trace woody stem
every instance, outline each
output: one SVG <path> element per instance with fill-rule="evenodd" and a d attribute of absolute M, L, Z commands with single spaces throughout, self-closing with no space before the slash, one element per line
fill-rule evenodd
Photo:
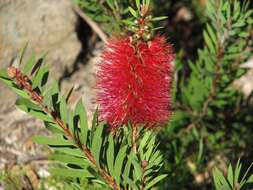
<path fill-rule="evenodd" d="M 137 153 L 137 141 L 136 143 L 138 134 L 137 127 L 136 125 L 132 125 L 132 151 L 135 153 Z"/>
<path fill-rule="evenodd" d="M 13 67 L 9 67 L 8 70 L 8 75 L 11 79 L 15 79 L 17 84 L 23 88 L 29 94 L 31 99 L 39 106 L 43 109 L 44 112 L 52 117 L 54 122 L 55 123 L 61 128 L 62 128 L 65 134 L 65 135 L 68 139 L 73 141 L 76 145 L 84 154 L 89 161 L 97 168 L 98 164 L 94 157 L 91 153 L 89 148 L 84 144 L 84 145 L 80 144 L 79 140 L 75 138 L 74 134 L 71 131 L 62 120 L 54 109 L 49 107 L 43 103 L 43 99 L 42 95 L 37 92 L 33 90 L 31 82 L 31 80 L 19 70 L 17 68 Z M 112 176 L 103 168 L 98 168 L 99 172 L 104 180 L 105 180 L 110 187 L 115 190 L 119 190 L 121 189 Z"/>

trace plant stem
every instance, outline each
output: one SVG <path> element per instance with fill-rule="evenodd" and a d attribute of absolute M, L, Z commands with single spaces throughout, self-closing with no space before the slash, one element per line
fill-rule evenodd
<path fill-rule="evenodd" d="M 75 138 L 75 137 L 66 125 L 60 118 L 55 110 L 50 108 L 46 105 L 43 102 L 43 97 L 37 92 L 33 90 L 31 80 L 19 70 L 17 68 L 13 67 L 9 67 L 8 69 L 8 73 L 9 77 L 16 80 L 16 84 L 25 90 L 29 94 L 31 99 L 39 106 L 41 107 L 44 112 L 52 117 L 54 122 L 64 131 L 66 137 L 70 140 L 74 142 L 79 149 L 83 152 L 86 157 L 98 170 L 102 177 L 112 189 L 116 190 L 120 190 L 120 186 L 118 186 L 116 182 L 112 176 L 104 169 L 100 167 L 96 167 L 99 165 L 98 164 L 95 159 L 88 147 L 84 144 L 84 145 L 81 144 L 79 140 Z"/>
<path fill-rule="evenodd" d="M 137 144 L 136 143 L 138 134 L 137 127 L 136 125 L 132 125 L 132 151 L 135 153 L 137 153 Z"/>

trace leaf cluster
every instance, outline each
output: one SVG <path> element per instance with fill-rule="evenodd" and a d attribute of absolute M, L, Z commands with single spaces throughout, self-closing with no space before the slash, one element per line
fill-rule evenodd
<path fill-rule="evenodd" d="M 220 170 L 216 168 L 213 173 L 214 182 L 215 184 L 215 188 L 218 190 L 239 190 L 248 189 L 252 188 L 253 182 L 253 174 L 249 174 L 252 172 L 250 172 L 252 165 L 253 164 L 250 165 L 244 174 L 243 175 L 242 165 L 239 159 L 233 171 L 233 169 L 231 164 L 229 164 L 229 165 L 226 177 L 223 174 Z"/>
<path fill-rule="evenodd" d="M 104 188 L 109 189 L 149 189 L 168 175 L 158 173 L 163 163 L 163 158 L 157 146 L 155 134 L 145 129 L 141 129 L 141 136 L 138 141 L 137 152 L 132 151 L 131 130 L 131 126 L 125 126 L 116 134 L 109 132 L 106 124 L 98 121 L 98 113 L 95 112 L 92 122 L 92 126 L 89 126 L 85 107 L 80 99 L 76 104 L 74 109 L 70 109 L 68 103 L 69 98 L 73 89 L 66 95 L 61 95 L 57 81 L 48 82 L 49 68 L 43 61 L 44 55 L 37 59 L 33 54 L 23 66 L 22 62 L 24 51 L 22 51 L 20 61 L 20 68 L 9 68 L 7 72 L 4 68 L 0 72 L 0 78 L 5 84 L 13 89 L 19 96 L 16 102 L 17 107 L 21 110 L 43 121 L 47 129 L 52 132 L 50 136 L 36 136 L 32 139 L 37 143 L 47 145 L 53 149 L 54 151 L 50 158 L 59 164 L 53 164 L 50 170 L 53 175 L 66 178 L 74 189 L 81 189 L 84 187 L 80 182 L 84 180 L 90 189 Z"/>

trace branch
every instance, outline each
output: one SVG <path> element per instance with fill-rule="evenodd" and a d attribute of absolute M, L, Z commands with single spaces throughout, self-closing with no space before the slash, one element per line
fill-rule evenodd
<path fill-rule="evenodd" d="M 89 25 L 94 32 L 98 35 L 101 40 L 105 43 L 107 42 L 107 36 L 101 29 L 97 23 L 96 23 L 85 14 L 79 7 L 75 5 L 74 7 L 74 11 Z"/>
<path fill-rule="evenodd" d="M 137 153 L 137 144 L 136 143 L 138 134 L 137 127 L 134 123 L 132 126 L 132 151 L 135 153 Z"/>
<path fill-rule="evenodd" d="M 107 183 L 112 188 L 116 190 L 120 190 L 120 185 L 119 187 L 113 177 L 109 175 L 109 173 L 104 169 L 96 166 L 98 166 L 98 165 L 96 161 L 88 147 L 86 145 L 82 145 L 79 140 L 78 141 L 66 125 L 60 118 L 57 113 L 54 109 L 50 108 L 46 105 L 44 105 L 43 101 L 43 97 L 37 92 L 33 90 L 31 80 L 19 70 L 17 68 L 13 67 L 9 67 L 8 70 L 8 75 L 11 79 L 15 79 L 16 84 L 27 92 L 32 100 L 39 106 L 41 107 L 44 112 L 52 117 L 54 121 L 64 132 L 66 137 L 70 140 L 74 142 L 77 146 L 84 154 L 87 158 L 98 170 L 103 178 Z"/>

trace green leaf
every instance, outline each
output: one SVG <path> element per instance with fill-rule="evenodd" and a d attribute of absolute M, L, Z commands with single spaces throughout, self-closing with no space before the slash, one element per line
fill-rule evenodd
<path fill-rule="evenodd" d="M 111 9 L 114 10 L 114 0 L 106 0 L 106 2 Z"/>
<path fill-rule="evenodd" d="M 97 108 L 94 114 L 93 113 L 92 125 L 92 129 L 95 129 L 98 123 L 98 110 Z"/>
<path fill-rule="evenodd" d="M 31 139 L 35 142 L 39 144 L 52 145 L 62 146 L 63 145 L 73 145 L 73 143 L 68 140 L 63 139 L 62 136 L 58 135 L 53 137 L 39 136 L 35 136 Z"/>
<path fill-rule="evenodd" d="M 0 69 L 0 78 L 4 78 L 5 79 L 10 80 L 7 74 L 7 69 Z"/>
<path fill-rule="evenodd" d="M 135 0 L 136 6 L 139 11 L 140 9 L 140 4 L 141 6 L 140 1 L 141 0 Z"/>
<path fill-rule="evenodd" d="M 118 185 L 119 183 L 120 185 L 121 173 L 123 165 L 123 162 L 126 156 L 126 154 L 127 146 L 122 146 L 124 147 L 121 147 L 118 153 L 115 161 L 114 170 L 114 177 Z"/>
<path fill-rule="evenodd" d="M 152 179 L 152 181 L 147 184 L 144 189 L 144 190 L 148 190 L 149 189 L 159 182 L 160 181 L 167 177 L 167 174 L 162 174 L 162 175 L 155 177 L 157 178 Z"/>
<path fill-rule="evenodd" d="M 70 155 L 76 156 L 79 157 L 84 157 L 85 159 L 85 156 L 83 152 L 78 148 L 68 147 L 54 147 L 54 150 L 58 152 L 64 153 Z"/>
<path fill-rule="evenodd" d="M 152 31 L 156 31 L 164 28 L 165 27 L 155 27 L 157 28 L 153 28 Z"/>
<path fill-rule="evenodd" d="M 215 53 L 216 51 L 215 47 L 211 40 L 211 39 L 206 31 L 205 30 L 203 34 L 204 36 L 205 41 L 207 45 L 207 46 L 211 52 L 211 53 Z"/>
<path fill-rule="evenodd" d="M 19 109 L 23 111 L 28 113 L 33 116 L 44 121 L 53 122 L 53 119 L 48 115 L 42 111 L 38 110 L 28 109 L 25 105 L 21 104 L 20 105 L 16 105 Z"/>
<path fill-rule="evenodd" d="M 50 171 L 50 173 L 57 176 L 68 177 L 77 178 L 75 177 L 82 178 L 89 178 L 94 176 L 92 175 L 87 171 L 89 170 L 79 169 L 63 168 L 52 168 L 48 171 Z"/>
<path fill-rule="evenodd" d="M 109 143 L 108 148 L 106 154 L 107 160 L 107 164 L 109 172 L 113 177 L 114 175 L 114 166 L 113 168 L 114 164 L 114 140 L 112 135 L 110 132 L 108 140 Z"/>
<path fill-rule="evenodd" d="M 91 149 L 92 154 L 97 162 L 99 168 L 100 158 L 100 154 L 102 146 L 103 141 L 102 132 L 103 134 L 104 125 L 102 122 L 96 129 L 92 138 L 93 138 Z"/>
<path fill-rule="evenodd" d="M 239 37 L 245 38 L 250 36 L 251 35 L 247 32 L 241 32 L 240 34 L 239 32 Z"/>
<path fill-rule="evenodd" d="M 136 11 L 131 7 L 129 6 L 128 8 L 131 14 L 136 18 L 138 18 L 138 14 L 137 11 Z"/>
<path fill-rule="evenodd" d="M 48 52 L 44 52 L 33 66 L 32 70 L 31 71 L 31 75 L 32 75 L 37 72 L 38 72 L 38 71 L 42 65 Z"/>
<path fill-rule="evenodd" d="M 74 89 L 74 87 L 73 85 L 67 94 L 66 99 L 66 103 L 68 104 L 70 98 Z"/>
<path fill-rule="evenodd" d="M 146 0 L 145 6 L 146 5 L 148 8 L 150 4 L 150 0 Z"/>
<path fill-rule="evenodd" d="M 77 127 L 74 122 L 75 122 L 74 115 L 73 111 L 72 110 L 70 111 L 69 109 L 68 114 L 68 120 L 67 125 L 69 129 L 72 133 L 73 135 L 74 133 L 75 139 L 79 139 L 79 131 Z"/>
<path fill-rule="evenodd" d="M 168 16 L 162 16 L 158 17 L 155 17 L 150 20 L 152 21 L 159 21 L 164 20 L 168 18 Z"/>
<path fill-rule="evenodd" d="M 208 24 L 207 23 L 206 27 L 212 41 L 215 45 L 216 48 L 217 45 L 217 37 L 212 27 Z"/>
<path fill-rule="evenodd" d="M 239 178 L 241 170 L 241 166 L 242 166 L 240 162 L 240 159 L 239 159 L 236 165 L 234 173 L 234 185 L 237 185 L 235 184 L 239 182 Z"/>
<path fill-rule="evenodd" d="M 228 180 L 231 186 L 232 188 L 234 184 L 234 182 L 233 175 L 234 177 L 233 172 L 233 170 L 231 164 L 229 164 L 228 172 L 227 176 L 228 174 Z"/>
<path fill-rule="evenodd" d="M 133 180 L 128 177 L 125 177 L 124 179 L 130 187 L 134 190 L 140 189 L 137 187 L 137 186 L 133 181 Z"/>
<path fill-rule="evenodd" d="M 19 64 L 21 64 L 23 60 L 24 56 L 28 46 L 28 41 L 22 49 L 21 49 L 20 53 Z"/>
<path fill-rule="evenodd" d="M 128 178 L 130 173 L 130 171 L 132 164 L 132 160 L 134 159 L 135 155 L 135 153 L 131 151 L 130 154 L 129 156 L 128 154 L 127 162 L 124 169 L 123 176 L 124 178 Z"/>
<path fill-rule="evenodd" d="M 134 172 L 135 170 L 134 174 L 135 172 L 135 181 L 140 180 L 141 180 L 142 174 L 142 169 L 141 165 L 137 162 L 137 158 L 136 158 L 132 160 L 132 163 L 134 167 Z"/>
<path fill-rule="evenodd" d="M 26 76 L 29 72 L 29 70 L 30 72 L 32 68 L 36 61 L 36 57 L 34 53 L 33 53 L 31 57 L 29 58 L 24 67 L 22 70 L 22 71 Z"/>
<path fill-rule="evenodd" d="M 35 76 L 34 78 L 33 76 L 32 83 L 32 87 L 34 88 L 39 87 L 40 90 L 42 90 L 41 87 L 42 87 L 46 84 L 47 80 L 48 72 L 49 74 L 49 69 L 47 65 L 43 66 L 37 71 L 37 72 Z"/>
<path fill-rule="evenodd" d="M 253 183 L 253 174 L 248 178 L 247 183 Z"/>
<path fill-rule="evenodd" d="M 63 154 L 55 153 L 51 155 L 50 154 L 49 159 L 50 159 L 58 161 L 65 163 L 70 164 L 78 165 L 82 167 L 86 167 L 89 166 L 89 162 L 84 158 L 80 157 L 78 157 L 71 155 Z"/>
<path fill-rule="evenodd" d="M 80 122 L 80 140 L 82 144 L 86 144 L 87 140 L 88 132 L 89 129 L 88 128 L 87 114 L 82 102 L 82 100 L 80 99 L 77 104 L 75 110 L 75 114 L 79 116 Z"/>
<path fill-rule="evenodd" d="M 57 125 L 57 124 L 49 122 L 44 122 L 45 127 L 50 131 L 53 133 L 62 134 L 64 134 L 64 130 Z"/>
<path fill-rule="evenodd" d="M 231 190 L 229 189 L 231 189 L 226 179 L 220 171 L 216 168 L 214 171 L 214 176 L 213 174 L 215 183 L 217 189 Z"/>
<path fill-rule="evenodd" d="M 61 97 L 60 104 L 60 114 L 61 120 L 65 123 L 67 123 L 67 112 L 68 114 L 67 106 L 65 98 Z"/>
<path fill-rule="evenodd" d="M 31 109 L 41 111 L 43 110 L 36 104 L 32 102 L 28 99 L 20 97 L 20 98 L 17 99 L 16 104 L 18 106 L 23 105 L 27 107 L 29 109 Z"/>
<path fill-rule="evenodd" d="M 11 87 L 14 92 L 20 96 L 24 98 L 30 99 L 29 98 L 29 96 L 27 92 L 21 89 L 8 77 L 6 69 L 0 69 L 0 80 L 2 80 L 7 86 Z"/>
<path fill-rule="evenodd" d="M 148 149 L 145 154 L 145 159 L 148 160 L 150 159 L 151 154 L 152 154 L 155 143 L 156 136 L 154 135 L 153 135 L 148 143 L 147 148 L 148 146 Z"/>

